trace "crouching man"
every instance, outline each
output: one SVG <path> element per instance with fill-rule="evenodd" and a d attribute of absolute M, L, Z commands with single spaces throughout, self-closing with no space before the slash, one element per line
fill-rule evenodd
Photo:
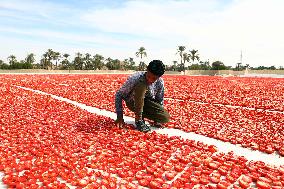
<path fill-rule="evenodd" d="M 123 110 L 122 101 L 124 100 L 128 108 L 135 113 L 135 123 L 136 127 L 139 131 L 146 132 L 150 131 L 150 127 L 145 124 L 144 118 L 146 118 L 153 121 L 153 127 L 162 127 L 163 123 L 167 123 L 170 117 L 169 113 L 164 109 L 164 82 L 161 77 L 165 71 L 165 67 L 162 61 L 158 60 L 154 60 L 149 63 L 146 71 L 137 72 L 130 76 L 129 76 L 127 80 L 116 93 L 115 98 L 115 104 L 117 116 L 115 123 L 120 127 L 124 124 L 123 114 Z"/>

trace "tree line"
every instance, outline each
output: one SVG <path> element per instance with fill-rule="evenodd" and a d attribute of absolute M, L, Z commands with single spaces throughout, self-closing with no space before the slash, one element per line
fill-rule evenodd
<path fill-rule="evenodd" d="M 123 60 L 115 59 L 109 57 L 107 58 L 99 54 L 92 55 L 88 53 L 84 54 L 77 52 L 72 60 L 70 60 L 70 54 L 62 53 L 49 49 L 43 54 L 38 62 L 35 61 L 35 53 L 29 53 L 24 60 L 18 61 L 15 55 L 11 55 L 7 58 L 8 62 L 4 62 L 3 60 L 0 60 L 0 69 L 37 69 L 60 70 L 146 70 L 147 64 L 143 60 L 147 55 L 146 49 L 144 47 L 140 47 L 135 53 L 136 57 L 140 58 L 140 62 L 135 62 L 133 57 L 130 57 Z M 243 65 L 237 62 L 236 67 L 227 66 L 221 61 L 217 61 L 210 63 L 209 60 L 203 61 L 201 59 L 198 50 L 192 49 L 187 50 L 186 46 L 178 46 L 175 54 L 179 57 L 179 61 L 175 60 L 169 65 L 166 65 L 166 70 L 169 71 L 199 70 L 224 70 L 228 69 L 237 70 L 243 70 L 247 68 L 254 69 L 272 69 L 272 70 L 276 69 L 275 65 L 270 67 L 260 66 L 256 68 L 249 67 L 249 64 Z M 283 70 L 283 67 L 278 68 Z"/>

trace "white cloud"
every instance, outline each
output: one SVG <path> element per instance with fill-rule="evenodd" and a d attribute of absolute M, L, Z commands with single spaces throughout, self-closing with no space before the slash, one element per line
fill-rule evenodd
<path fill-rule="evenodd" d="M 280 7 L 284 7 L 284 1 L 278 0 L 273 0 L 269 1 L 263 0 L 239 0 L 220 8 L 218 1 L 208 1 L 130 1 L 126 6 L 119 9 L 105 9 L 87 13 L 81 17 L 94 26 L 99 28 L 104 31 L 128 33 L 134 35 L 142 35 L 155 38 L 161 43 L 160 48 L 172 46 L 173 51 L 177 45 L 185 45 L 191 48 L 195 48 L 199 49 L 201 55 L 206 59 L 223 61 L 227 64 L 234 66 L 240 60 L 240 52 L 242 49 L 244 62 L 253 65 L 281 65 L 282 61 L 282 53 L 284 41 L 282 36 L 284 25 L 282 19 L 284 14 Z M 156 41 L 152 44 L 146 44 L 145 47 L 155 46 Z M 153 51 L 160 51 L 157 47 Z"/>
<path fill-rule="evenodd" d="M 253 66 L 265 65 L 269 66 L 273 65 L 278 66 L 284 65 L 282 54 L 284 47 L 284 25 L 282 19 L 284 15 L 282 9 L 284 1 L 280 0 L 234 0 L 230 2 L 214 0 L 205 0 L 175 1 L 171 0 L 135 1 L 127 1 L 119 7 L 106 7 L 98 9 L 90 4 L 89 10 L 72 9 L 66 5 L 58 5 L 42 1 L 0 1 L 0 6 L 6 10 L 17 10 L 14 12 L 1 12 L 8 17 L 22 17 L 17 12 L 29 12 L 35 9 L 35 13 L 25 15 L 27 19 L 20 20 L 24 23 L 26 20 L 39 19 L 34 15 L 39 15 L 43 18 L 51 18 L 51 22 L 58 22 L 86 29 L 84 35 L 73 30 L 69 31 L 64 28 L 60 29 L 48 28 L 43 29 L 10 27 L 1 27 L 0 32 L 8 32 L 24 36 L 43 38 L 42 43 L 37 41 L 14 38 L 10 40 L 25 48 L 14 47 L 14 53 L 8 53 L 7 49 L 13 50 L 13 44 L 7 44 L 8 48 L 0 47 L 0 59 L 9 54 L 19 54 L 27 48 L 39 45 L 44 49 L 59 47 L 63 52 L 79 50 L 83 52 L 91 52 L 100 53 L 106 57 L 122 58 L 134 57 L 134 53 L 141 46 L 145 46 L 149 56 L 144 61 L 160 58 L 168 64 L 180 58 L 175 54 L 178 45 L 184 45 L 190 48 L 198 49 L 202 60 L 221 60 L 227 65 L 235 66 L 239 62 L 241 49 L 243 53 L 243 63 Z M 0 40 L 2 44 L 9 40 L 2 36 Z M 66 41 L 72 42 L 79 47 L 70 46 Z M 51 39 L 57 39 L 57 43 L 53 44 Z M 119 34 L 123 35 L 120 39 Z"/>

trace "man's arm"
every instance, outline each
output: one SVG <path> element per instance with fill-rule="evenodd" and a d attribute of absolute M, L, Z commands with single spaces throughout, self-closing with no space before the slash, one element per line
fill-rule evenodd
<path fill-rule="evenodd" d="M 123 107 L 122 102 L 123 98 L 125 98 L 129 96 L 141 74 L 137 73 L 128 77 L 127 79 L 120 89 L 116 92 L 115 99 L 115 106 L 117 115 L 117 119 L 123 120 Z"/>
<path fill-rule="evenodd" d="M 122 100 L 122 96 L 120 91 L 117 91 L 115 97 L 115 106 L 117 115 L 117 119 L 119 120 L 123 120 L 123 109 Z"/>

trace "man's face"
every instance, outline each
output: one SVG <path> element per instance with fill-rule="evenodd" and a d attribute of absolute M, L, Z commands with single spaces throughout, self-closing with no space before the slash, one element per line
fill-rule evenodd
<path fill-rule="evenodd" d="M 149 85 L 155 82 L 159 77 L 160 76 L 157 76 L 152 73 L 148 70 L 147 69 L 146 76 L 146 81 L 148 85 Z"/>

